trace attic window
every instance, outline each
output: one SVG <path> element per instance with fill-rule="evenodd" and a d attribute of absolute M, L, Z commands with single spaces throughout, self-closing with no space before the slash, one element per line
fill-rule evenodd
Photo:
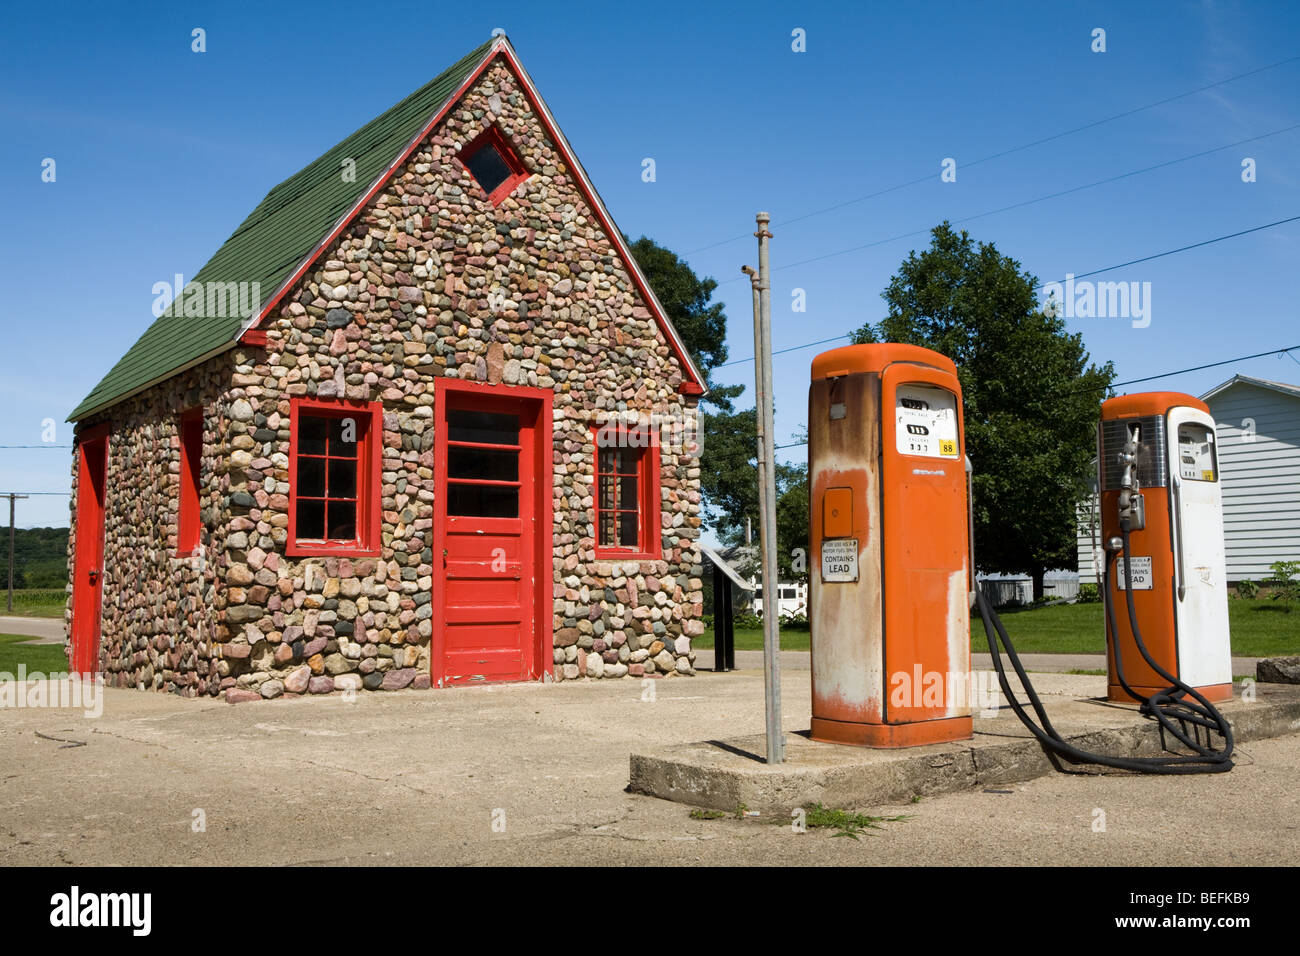
<path fill-rule="evenodd" d="M 522 182 L 528 177 L 528 173 L 517 153 L 498 129 L 492 125 L 461 151 L 460 159 L 483 190 L 494 206 L 498 205 Z"/>

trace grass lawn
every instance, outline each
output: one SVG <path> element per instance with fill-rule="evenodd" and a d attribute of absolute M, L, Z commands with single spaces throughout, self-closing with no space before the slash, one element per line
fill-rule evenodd
<path fill-rule="evenodd" d="M 12 679 L 16 677 L 19 664 L 24 664 L 29 675 L 36 672 L 46 675 L 66 673 L 67 662 L 62 645 L 20 645 L 20 642 L 33 640 L 32 636 L 0 634 L 0 679 Z"/>
<path fill-rule="evenodd" d="M 1023 653 L 1057 653 L 1104 654 L 1105 650 L 1102 603 L 1089 604 L 1065 604 L 1033 609 L 1007 609 L 1000 614 L 1017 650 Z M 1300 654 L 1300 605 L 1288 611 L 1278 602 L 1263 599 L 1247 600 L 1234 598 L 1229 600 L 1231 643 L 1234 656 L 1261 657 Z M 762 630 L 735 629 L 735 645 L 738 650 L 762 650 Z M 810 637 L 809 631 L 782 630 L 781 647 L 788 650 L 808 650 Z M 981 619 L 975 613 L 972 618 L 972 650 L 985 653 L 988 649 Z M 707 631 L 693 642 L 696 648 L 710 649 L 714 646 L 712 630 Z"/>
<path fill-rule="evenodd" d="M 63 618 L 67 592 L 61 589 L 16 589 L 14 593 L 12 614 L 16 616 L 51 618 Z M 7 590 L 0 590 L 0 614 L 8 614 L 7 605 Z"/>

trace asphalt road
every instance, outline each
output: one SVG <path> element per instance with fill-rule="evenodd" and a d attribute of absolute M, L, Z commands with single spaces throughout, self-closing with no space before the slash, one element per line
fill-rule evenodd
<path fill-rule="evenodd" d="M 32 635 L 35 640 L 21 643 L 42 644 L 60 644 L 64 642 L 64 621 L 60 618 L 55 619 L 0 615 L 0 634 L 25 635 Z"/>
<path fill-rule="evenodd" d="M 1186 864 L 1296 865 L 1300 859 L 1300 735 L 1247 743 L 1232 774 L 1178 779 L 1058 774 L 988 792 L 954 794 L 900 807 L 862 807 L 873 814 L 910 816 L 853 840 L 819 830 L 796 834 L 783 819 L 695 820 L 688 807 L 626 792 L 629 752 L 653 744 L 762 732 L 763 719 L 761 674 L 743 672 L 653 681 L 653 701 L 636 680 L 510 685 L 359 696 L 356 702 L 316 698 L 234 705 L 129 691 L 108 691 L 102 717 L 91 719 L 76 710 L 0 709 L 0 865 L 29 864 L 617 864 L 830 863 L 843 864 Z M 805 728 L 810 717 L 807 673 L 787 672 L 783 685 L 787 730 Z"/>

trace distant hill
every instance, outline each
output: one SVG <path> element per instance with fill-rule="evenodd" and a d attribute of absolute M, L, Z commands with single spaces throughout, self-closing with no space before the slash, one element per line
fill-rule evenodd
<path fill-rule="evenodd" d="M 69 528 L 52 528 L 14 529 L 14 588 L 63 588 L 67 581 L 67 563 L 66 552 Z M 9 544 L 7 528 L 0 528 L 0 589 L 8 585 Z"/>

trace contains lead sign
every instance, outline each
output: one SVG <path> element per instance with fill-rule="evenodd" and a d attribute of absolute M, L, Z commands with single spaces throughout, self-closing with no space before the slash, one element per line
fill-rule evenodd
<path fill-rule="evenodd" d="M 858 565 L 859 542 L 857 538 L 841 538 L 823 541 L 821 551 L 821 577 L 823 582 L 856 582 L 859 576 Z"/>

